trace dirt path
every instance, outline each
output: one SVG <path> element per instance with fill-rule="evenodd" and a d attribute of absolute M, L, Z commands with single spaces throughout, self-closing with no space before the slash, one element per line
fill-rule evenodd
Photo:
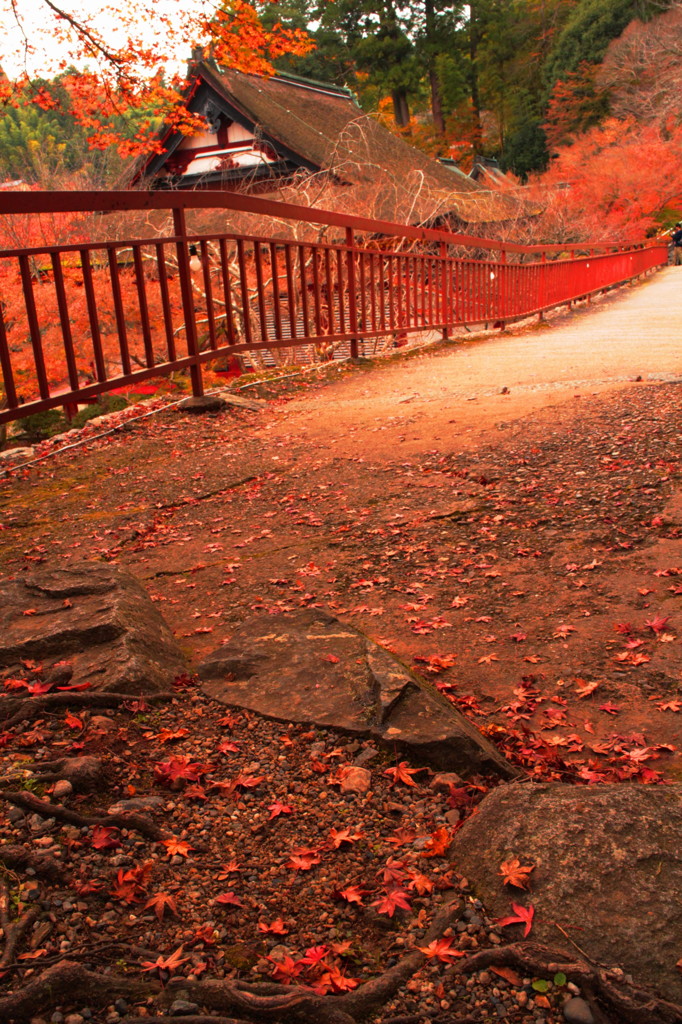
<path fill-rule="evenodd" d="M 351 377 L 316 395 L 304 395 L 287 405 L 286 414 L 272 429 L 276 435 L 284 434 L 324 445 L 336 454 L 364 452 L 374 457 L 398 444 L 403 451 L 414 452 L 442 445 L 478 444 L 486 430 L 575 397 L 624 386 L 637 379 L 662 379 L 682 372 L 681 334 L 673 318 L 682 285 L 682 268 L 669 267 L 652 278 L 571 311 L 555 314 L 549 323 L 515 328 L 502 334 L 498 332 L 449 347 L 405 361 L 387 363 L 361 386 Z"/>
<path fill-rule="evenodd" d="M 351 622 L 422 670 L 508 754 L 538 776 L 590 780 L 653 778 L 652 768 L 676 779 L 682 772 L 677 746 L 682 698 L 682 588 L 679 401 L 682 358 L 671 318 L 682 270 L 669 268 L 648 281 L 537 329 L 416 354 L 373 367 L 350 367 L 341 378 L 273 399 L 261 414 L 230 411 L 213 418 L 189 419 L 171 411 L 46 462 L 4 482 L 0 504 L 0 569 L 9 573 L 91 559 L 114 560 L 143 580 L 194 663 L 229 637 L 235 625 L 250 616 L 315 605 Z"/>

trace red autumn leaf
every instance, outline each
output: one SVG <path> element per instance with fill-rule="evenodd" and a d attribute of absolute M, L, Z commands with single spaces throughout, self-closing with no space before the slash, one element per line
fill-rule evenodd
<path fill-rule="evenodd" d="M 83 729 L 84 724 L 82 719 L 75 715 L 70 712 L 66 712 L 64 720 L 66 725 L 70 728 L 75 729 Z"/>
<path fill-rule="evenodd" d="M 168 856 L 172 856 L 177 855 L 185 857 L 193 848 L 188 842 L 181 840 L 176 837 L 171 837 L 161 841 L 161 844 L 165 846 Z"/>
<path fill-rule="evenodd" d="M 223 754 L 232 753 L 237 753 L 240 749 L 239 745 L 231 741 L 227 740 L 224 740 L 219 743 L 218 747 L 218 751 Z"/>
<path fill-rule="evenodd" d="M 596 681 L 588 682 L 582 679 L 575 680 L 578 684 L 575 691 L 579 699 L 584 699 L 596 690 L 600 684 Z"/>
<path fill-rule="evenodd" d="M 329 833 L 330 837 L 330 841 L 334 849 L 339 849 L 344 842 L 350 844 L 358 841 L 364 837 L 362 832 L 352 832 L 350 828 L 339 830 L 332 828 Z"/>
<path fill-rule="evenodd" d="M 196 784 L 191 784 L 184 789 L 183 796 L 187 799 L 196 799 L 204 801 L 208 799 L 206 792 L 203 786 Z"/>
<path fill-rule="evenodd" d="M 430 959 L 437 959 L 445 963 L 451 963 L 457 957 L 464 957 L 466 952 L 458 950 L 452 948 L 452 938 L 440 938 L 433 941 L 424 947 L 417 947 L 417 949 Z"/>
<path fill-rule="evenodd" d="M 536 865 L 522 866 L 518 858 L 513 858 L 500 864 L 499 873 L 502 877 L 504 884 L 524 889 L 528 889 L 528 877 Z"/>
<path fill-rule="evenodd" d="M 160 892 L 150 898 L 145 905 L 145 909 L 153 909 L 159 921 L 163 919 L 166 909 L 172 914 L 175 914 L 177 910 L 176 902 L 168 893 Z"/>
<path fill-rule="evenodd" d="M 272 923 L 268 924 L 265 922 L 258 922 L 258 930 L 263 933 L 270 933 L 280 935 L 285 935 L 289 933 L 289 930 L 286 926 L 282 918 L 276 918 Z"/>
<path fill-rule="evenodd" d="M 428 672 L 435 674 L 439 673 L 453 666 L 456 660 L 456 655 L 453 653 L 442 655 L 435 654 L 429 657 L 415 656 L 414 661 L 425 664 Z"/>
<path fill-rule="evenodd" d="M 240 863 L 234 859 L 222 865 L 219 873 L 217 875 L 217 880 L 225 880 L 230 874 L 237 873 L 241 870 Z"/>
<path fill-rule="evenodd" d="M 534 907 L 530 905 L 526 907 L 513 903 L 511 904 L 514 914 L 504 918 L 500 919 L 496 922 L 497 926 L 504 927 L 514 924 L 524 924 L 523 938 L 527 937 L 531 930 L 534 913 Z"/>
<path fill-rule="evenodd" d="M 304 956 L 300 962 L 305 963 L 309 965 L 314 966 L 322 962 L 330 954 L 330 948 L 324 945 L 319 946 L 311 947 L 306 950 Z"/>
<path fill-rule="evenodd" d="M 392 918 L 397 909 L 411 910 L 407 892 L 397 888 L 390 890 L 378 899 L 373 901 L 371 905 L 377 907 L 377 913 L 382 914 L 386 914 Z"/>
<path fill-rule="evenodd" d="M 99 825 L 95 825 L 92 829 L 91 838 L 91 844 L 93 848 L 100 850 L 117 848 L 121 844 L 117 836 L 118 828 Z"/>
<path fill-rule="evenodd" d="M 321 859 L 318 854 L 318 851 L 314 849 L 302 848 L 293 850 L 289 859 L 286 863 L 286 867 L 296 871 L 304 871 L 311 870 L 312 867 L 320 863 Z"/>
<path fill-rule="evenodd" d="M 654 616 L 653 618 L 645 622 L 645 626 L 651 629 L 656 634 L 662 632 L 666 624 L 669 620 L 670 616 Z"/>
<path fill-rule="evenodd" d="M 48 683 L 40 681 L 36 681 L 27 687 L 28 692 L 33 696 L 43 695 L 51 691 L 54 687 L 54 683 Z"/>
<path fill-rule="evenodd" d="M 342 899 L 349 903 L 355 903 L 362 906 L 362 898 L 366 893 L 366 891 L 356 886 L 351 886 L 339 891 L 338 892 L 338 896 Z"/>
<path fill-rule="evenodd" d="M 248 776 L 241 774 L 234 779 L 232 783 L 234 787 L 251 788 L 255 788 L 264 780 L 265 776 Z"/>
<path fill-rule="evenodd" d="M 434 883 L 424 874 L 414 869 L 408 869 L 407 874 L 408 879 L 407 888 L 411 890 L 414 889 L 420 895 L 425 895 L 433 891 L 434 887 Z"/>
<path fill-rule="evenodd" d="M 24 688 L 28 689 L 30 685 L 26 679 L 10 677 L 4 680 L 3 685 L 5 689 L 14 690 Z"/>
<path fill-rule="evenodd" d="M 193 782 L 198 782 L 201 776 L 210 770 L 212 766 L 194 762 L 184 755 L 178 755 L 164 762 L 158 762 L 154 764 L 154 773 L 157 780 L 163 784 L 170 785 L 179 780 L 187 780 Z"/>
<path fill-rule="evenodd" d="M 396 766 L 385 770 L 383 774 L 391 777 L 393 785 L 401 782 L 406 785 L 414 786 L 417 784 L 412 780 L 411 776 L 425 769 L 418 769 L 410 768 L 407 761 L 402 761 Z"/>
<path fill-rule="evenodd" d="M 358 981 L 345 975 L 341 969 L 331 964 L 328 969 L 322 976 L 318 984 L 321 989 L 341 993 L 352 990 L 358 986 Z"/>
<path fill-rule="evenodd" d="M 335 664 L 339 663 L 340 659 L 336 656 L 332 654 L 327 654 L 322 657 L 322 660 L 326 661 L 330 663 Z"/>
<path fill-rule="evenodd" d="M 290 956 L 286 955 L 280 960 L 276 960 L 270 957 L 265 957 L 275 965 L 271 976 L 284 984 L 289 984 L 301 974 L 304 968 L 301 961 L 294 961 Z"/>
<path fill-rule="evenodd" d="M 490 970 L 507 981 L 515 987 L 520 988 L 523 986 L 523 979 L 514 971 L 510 968 L 504 967 L 499 967 L 491 966 Z"/>
<path fill-rule="evenodd" d="M 185 948 L 181 946 L 172 954 L 166 958 L 159 956 L 156 961 L 145 961 L 141 964 L 143 972 L 156 970 L 169 972 L 171 973 L 179 967 L 182 963 L 186 962 L 189 958 L 180 956 Z"/>
<path fill-rule="evenodd" d="M 119 869 L 112 888 L 112 895 L 121 902 L 130 903 L 139 903 L 144 893 L 144 888 L 151 872 L 151 864 L 145 864 L 128 870 Z"/>
<path fill-rule="evenodd" d="M 679 712 L 682 708 L 682 703 L 676 699 L 671 699 L 673 700 L 666 701 L 656 704 L 657 709 L 661 711 L 666 711 Z"/>
<path fill-rule="evenodd" d="M 449 848 L 452 842 L 452 834 L 445 828 L 441 827 L 430 835 L 420 855 L 427 858 L 443 856 Z"/>
<path fill-rule="evenodd" d="M 278 801 L 276 801 L 268 807 L 270 814 L 268 820 L 271 820 L 283 814 L 293 814 L 293 809 L 291 805 L 282 803 Z"/>
<path fill-rule="evenodd" d="M 223 894 L 215 898 L 215 902 L 222 905 L 233 905 L 241 908 L 243 904 L 239 897 L 232 891 L 228 891 Z"/>
<path fill-rule="evenodd" d="M 189 729 L 183 728 L 174 730 L 165 728 L 160 730 L 156 737 L 151 734 L 145 734 L 160 741 L 162 743 L 169 743 L 186 736 L 189 734 Z"/>
<path fill-rule="evenodd" d="M 608 702 L 604 704 L 599 706 L 599 710 L 611 715 L 616 715 L 620 712 L 620 708 L 612 703 Z"/>

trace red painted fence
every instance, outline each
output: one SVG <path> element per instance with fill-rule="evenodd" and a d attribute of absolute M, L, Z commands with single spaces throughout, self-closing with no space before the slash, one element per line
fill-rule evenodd
<path fill-rule="evenodd" d="M 176 370 L 189 370 L 194 395 L 202 394 L 202 364 L 243 352 L 346 342 L 356 356 L 359 340 L 437 330 L 445 334 L 456 325 L 488 323 L 499 325 L 577 300 L 641 275 L 667 262 L 667 247 L 658 243 L 617 250 L 608 245 L 581 246 L 579 256 L 560 246 L 526 246 L 348 216 L 223 192 L 163 193 L 120 192 L 60 193 L 0 193 L 0 214 L 10 226 L 19 215 L 110 214 L 123 211 L 172 214 L 172 232 L 144 238 L 91 241 L 0 250 L 0 317 L 1 423 L 62 404 L 67 410 L 104 392 Z M 291 228 L 280 237 L 230 232 L 188 233 L 185 214 L 191 209 L 274 218 Z M 295 227 L 319 225 L 334 241 L 296 241 Z M 492 254 L 489 259 L 463 257 L 465 250 Z"/>

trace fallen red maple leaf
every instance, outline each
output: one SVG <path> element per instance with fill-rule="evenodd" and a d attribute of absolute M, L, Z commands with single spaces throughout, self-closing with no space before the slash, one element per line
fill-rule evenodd
<path fill-rule="evenodd" d="M 141 964 L 143 972 L 149 971 L 160 970 L 171 972 L 175 970 L 181 964 L 190 958 L 184 957 L 180 957 L 185 947 L 181 946 L 167 958 L 159 956 L 156 961 L 145 961 Z"/>
<path fill-rule="evenodd" d="M 362 898 L 366 891 L 356 886 L 351 886 L 337 892 L 337 896 L 349 903 L 355 903 L 362 906 Z"/>
<path fill-rule="evenodd" d="M 524 889 L 528 889 L 528 877 L 536 865 L 522 866 L 518 858 L 513 858 L 500 864 L 499 874 L 502 876 L 504 884 Z"/>
<path fill-rule="evenodd" d="M 176 837 L 170 837 L 169 839 L 161 840 L 162 845 L 164 845 L 169 856 L 179 855 L 180 856 L 187 856 L 188 852 L 194 848 L 187 842 L 180 840 Z"/>
<path fill-rule="evenodd" d="M 344 843 L 353 843 L 358 841 L 363 838 L 363 833 L 353 831 L 349 828 L 338 830 L 332 828 L 330 831 L 330 840 L 334 849 L 338 849 Z"/>
<path fill-rule="evenodd" d="M 378 914 L 386 914 L 392 918 L 397 908 L 408 910 L 412 909 L 407 896 L 407 891 L 395 888 L 387 892 L 377 900 L 373 901 L 371 905 L 377 907 Z"/>
<path fill-rule="evenodd" d="M 122 845 L 117 837 L 118 829 L 114 827 L 110 827 L 99 825 L 92 827 L 91 844 L 94 849 L 102 850 L 115 848 Z"/>
<path fill-rule="evenodd" d="M 293 814 L 293 808 L 289 805 L 277 801 L 267 807 L 270 810 L 269 821 L 283 814 Z"/>
<path fill-rule="evenodd" d="M 215 898 L 215 902 L 222 905 L 233 905 L 241 908 L 243 904 L 239 897 L 232 891 L 229 891 Z"/>
<path fill-rule="evenodd" d="M 145 909 L 153 908 L 156 915 L 160 922 L 163 918 L 166 910 L 170 911 L 170 913 L 175 914 L 177 910 L 176 902 L 168 893 L 160 892 L 152 896 L 145 905 Z"/>
<path fill-rule="evenodd" d="M 652 619 L 645 621 L 645 626 L 651 629 L 654 633 L 658 633 L 662 632 L 666 624 L 669 620 L 670 616 L 654 616 Z"/>
<path fill-rule="evenodd" d="M 284 935 L 288 934 L 289 930 L 286 926 L 282 918 L 278 918 L 268 925 L 266 922 L 258 922 L 258 929 L 260 932 Z"/>
<path fill-rule="evenodd" d="M 444 855 L 452 843 L 452 836 L 446 828 L 441 827 L 431 834 L 427 840 L 425 845 L 420 855 L 425 858 L 440 857 Z"/>
<path fill-rule="evenodd" d="M 430 959 L 437 959 L 445 963 L 451 963 L 457 957 L 461 957 L 465 956 L 465 952 L 460 950 L 452 949 L 452 938 L 440 938 L 434 940 L 425 947 L 417 947 L 417 949 Z"/>
<path fill-rule="evenodd" d="M 515 914 L 498 920 L 495 924 L 499 927 L 504 927 L 513 924 L 524 924 L 523 938 L 527 937 L 531 930 L 534 913 L 534 908 L 531 904 L 527 908 L 512 902 L 511 906 Z"/>
<path fill-rule="evenodd" d="M 401 761 L 394 767 L 386 769 L 383 774 L 390 776 L 394 785 L 398 782 L 411 786 L 415 786 L 417 784 L 412 780 L 411 776 L 425 769 L 419 769 L 410 768 L 407 761 Z"/>

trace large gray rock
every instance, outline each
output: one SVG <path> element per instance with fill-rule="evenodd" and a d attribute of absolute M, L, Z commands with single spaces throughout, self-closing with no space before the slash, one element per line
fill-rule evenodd
<path fill-rule="evenodd" d="M 651 987 L 670 1002 L 682 1002 L 682 977 L 676 963 L 682 955 L 682 785 L 658 786 L 622 784 L 582 787 L 558 784 L 507 784 L 491 792 L 457 834 L 451 852 L 454 868 L 466 877 L 493 917 L 511 914 L 510 901 L 536 908 L 530 939 L 575 954 L 563 931 L 596 962 L 623 968 L 641 986 Z M 528 893 L 504 885 L 499 874 L 500 863 L 518 856 L 523 864 L 535 864 Z"/>
<path fill-rule="evenodd" d="M 22 658 L 44 662 L 44 677 L 49 678 L 49 665 L 64 660 L 68 664 L 56 670 L 60 677 L 58 685 L 90 682 L 95 690 L 142 694 L 169 690 L 174 678 L 186 670 L 186 663 L 169 629 L 144 590 L 131 575 L 110 565 L 87 563 L 77 567 L 45 571 L 10 581 L 0 582 L 0 667 L 16 666 Z"/>
<path fill-rule="evenodd" d="M 243 624 L 226 644 L 204 661 L 198 670 L 206 691 L 220 701 L 284 721 L 315 724 L 374 738 L 436 767 L 470 773 L 493 772 L 510 778 L 515 770 L 477 730 L 432 687 L 422 681 L 393 656 L 364 635 L 319 610 L 306 610 L 290 615 L 256 617 Z"/>

